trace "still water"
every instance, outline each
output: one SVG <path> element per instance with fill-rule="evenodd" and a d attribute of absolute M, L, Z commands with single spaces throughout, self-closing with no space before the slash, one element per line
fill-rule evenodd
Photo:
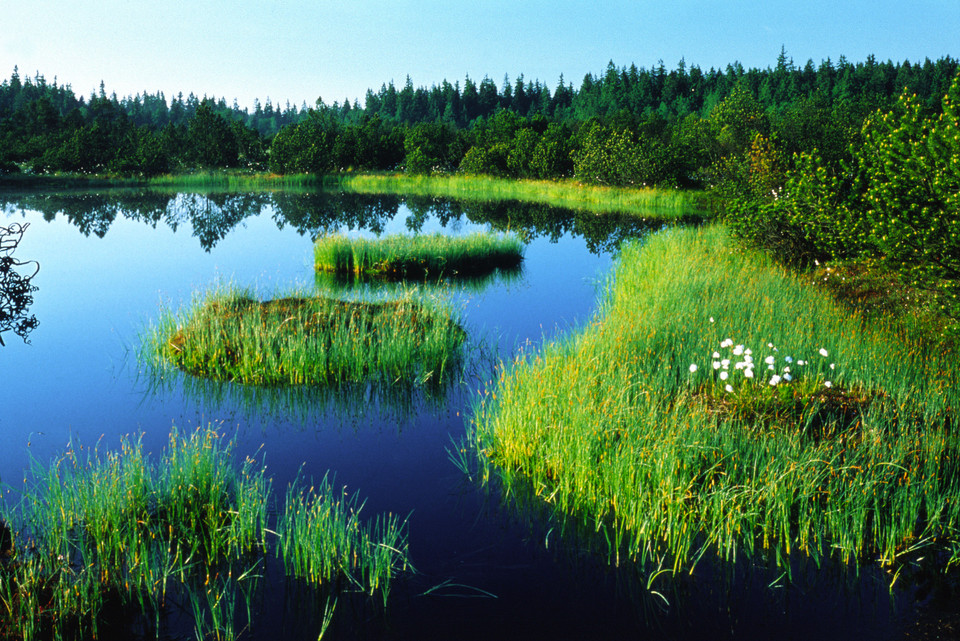
<path fill-rule="evenodd" d="M 296 477 L 319 478 L 327 473 L 367 500 L 364 512 L 409 515 L 410 554 L 417 572 L 396 584 L 385 614 L 356 603 L 339 608 L 327 638 L 450 639 L 733 638 L 882 638 L 896 634 L 905 611 L 880 580 L 860 577 L 852 589 L 849 576 L 821 572 L 798 575 L 797 584 L 787 587 L 768 571 L 738 571 L 715 580 L 708 568 L 655 593 L 646 589 L 647 570 L 611 566 L 580 542 L 560 538 L 550 520 L 473 483 L 449 460 L 476 398 L 500 362 L 589 322 L 621 239 L 651 232 L 639 223 L 513 203 L 479 206 L 444 201 L 306 193 L 191 194 L 135 191 L 123 192 L 0 195 L 0 226 L 28 224 L 15 256 L 40 263 L 30 312 L 40 323 L 25 343 L 9 332 L 0 351 L 0 480 L 9 499 L 21 488 L 31 456 L 43 463 L 73 443 L 114 447 L 125 434 L 141 434 L 146 450 L 159 454 L 172 429 L 215 425 L 237 439 L 239 456 L 262 454 L 278 495 Z M 260 391 L 179 379 L 158 381 L 137 361 L 141 335 L 163 307 L 186 305 L 198 294 L 224 283 L 254 288 L 264 298 L 315 288 L 311 240 L 328 231 L 369 235 L 442 231 L 454 235 L 488 229 L 516 231 L 528 242 L 521 274 L 450 290 L 477 357 L 460 384 L 440 398 L 389 398 L 368 389 L 336 398 L 310 390 Z M 273 567 L 246 638 L 316 639 L 320 615 L 317 604 L 296 602 Z M 189 628 L 171 612 L 169 637 L 193 638 Z"/>

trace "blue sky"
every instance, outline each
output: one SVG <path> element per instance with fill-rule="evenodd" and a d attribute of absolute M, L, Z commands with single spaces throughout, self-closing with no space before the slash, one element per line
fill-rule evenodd
<path fill-rule="evenodd" d="M 412 1 L 194 0 L 190 2 L 143 0 L 0 0 L 0 78 L 9 78 L 16 64 L 22 76 L 42 75 L 71 85 L 78 94 L 89 95 L 103 80 L 108 91 L 124 96 L 142 92 L 222 97 L 249 107 L 255 98 L 281 105 L 362 99 L 366 90 L 390 81 L 401 87 L 409 74 L 416 86 L 490 77 L 500 86 L 505 75 L 544 82 L 553 90 L 561 74 L 577 88 L 586 73 L 601 74 L 611 59 L 618 66 L 654 67 L 660 59 L 672 70 L 681 58 L 706 70 L 739 61 L 747 67 L 773 67 L 782 45 L 797 65 L 845 56 L 856 63 L 873 54 L 880 60 L 922 62 L 925 58 L 960 57 L 960 0 L 903 0 L 779 2 L 775 0 L 543 1 L 428 0 Z"/>

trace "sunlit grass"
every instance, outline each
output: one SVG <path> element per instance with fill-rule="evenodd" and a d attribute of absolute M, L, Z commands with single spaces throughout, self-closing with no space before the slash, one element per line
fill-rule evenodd
<path fill-rule="evenodd" d="M 378 238 L 353 237 L 337 234 L 322 236 L 314 244 L 315 267 L 318 271 L 332 273 L 339 276 L 376 277 L 388 280 L 433 280 L 441 278 L 466 278 L 486 275 L 499 269 L 516 271 L 523 257 L 524 244 L 513 234 L 478 233 L 462 236 L 451 236 L 443 234 L 389 235 Z"/>
<path fill-rule="evenodd" d="M 498 473 L 507 486 L 516 478 L 563 512 L 579 516 L 607 538 L 612 559 L 628 558 L 688 571 L 707 552 L 731 560 L 743 554 L 765 556 L 788 568 L 792 553 L 853 563 L 875 562 L 897 568 L 922 555 L 942 568 L 960 562 L 956 529 L 960 523 L 960 441 L 955 429 L 960 402 L 960 365 L 954 355 L 902 336 L 879 320 L 870 324 L 761 255 L 737 249 L 722 228 L 671 230 L 624 249 L 596 321 L 579 334 L 549 345 L 510 367 L 480 401 L 470 431 L 488 474 Z"/>
<path fill-rule="evenodd" d="M 670 190 L 650 188 L 634 189 L 586 185 L 569 180 L 554 181 L 515 180 L 481 176 L 454 175 L 446 176 L 410 176 L 402 174 L 344 174 L 339 177 L 339 187 L 349 193 L 376 194 L 386 193 L 451 198 L 468 201 L 515 200 L 540 203 L 599 213 L 626 213 L 648 218 L 670 220 L 699 215 L 708 216 L 709 203 L 703 192 Z"/>
<path fill-rule="evenodd" d="M 320 585 L 345 577 L 355 588 L 370 595 L 380 592 L 385 606 L 393 576 L 409 570 L 405 520 L 393 515 L 379 516 L 372 524 L 361 521 L 362 504 L 356 495 L 348 495 L 345 489 L 336 490 L 325 477 L 319 484 L 308 491 L 292 487 L 288 491 L 278 529 L 281 533 L 277 551 L 283 561 L 287 574 Z"/>
<path fill-rule="evenodd" d="M 152 188 L 165 189 L 219 189 L 231 191 L 236 190 L 253 190 L 264 191 L 297 189 L 336 188 L 335 178 L 303 174 L 280 175 L 261 172 L 214 170 L 162 175 L 149 178 L 143 181 Z"/>
<path fill-rule="evenodd" d="M 273 525 L 268 514 L 272 511 L 271 484 L 261 460 L 247 457 L 238 466 L 234 454 L 235 444 L 212 427 L 182 435 L 175 429 L 161 458 L 153 463 L 139 440 L 124 439 L 118 452 L 74 447 L 45 467 L 36 460 L 19 506 L 3 506 L 2 521 L 10 525 L 0 564 L 0 636 L 5 639 L 55 639 L 99 637 L 98 628 L 118 609 L 133 608 L 160 630 L 161 610 L 175 604 L 192 610 L 198 638 L 232 639 L 250 620 L 250 599 L 268 551 L 273 548 L 291 573 L 313 584 L 330 583 L 381 597 L 385 605 L 391 580 L 408 569 L 405 520 L 389 515 L 363 523 L 356 496 L 347 498 L 325 481 L 317 488 L 289 487 L 286 511 Z M 299 519 L 299 506 L 309 507 L 309 515 L 324 514 L 323 526 L 318 526 L 315 518 Z M 300 572 L 305 554 L 309 556 L 309 572 Z M 335 550 L 336 554 L 322 554 L 316 550 Z"/>
<path fill-rule="evenodd" d="M 245 291 L 219 289 L 180 313 L 165 312 L 145 341 L 148 353 L 152 353 L 156 364 L 170 363 L 192 375 L 259 385 L 334 385 L 357 382 L 395 383 L 420 385 L 445 381 L 456 371 L 465 336 L 449 308 L 439 299 L 421 296 L 414 289 L 399 298 L 375 300 L 342 300 L 325 297 L 293 295 L 261 302 Z"/>

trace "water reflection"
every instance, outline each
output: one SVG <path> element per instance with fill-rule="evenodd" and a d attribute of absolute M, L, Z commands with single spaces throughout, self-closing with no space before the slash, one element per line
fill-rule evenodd
<path fill-rule="evenodd" d="M 35 316 L 29 314 L 29 308 L 33 301 L 33 292 L 37 291 L 37 287 L 31 282 L 39 271 L 39 264 L 35 261 L 23 261 L 12 256 L 18 246 L 29 224 L 14 223 L 6 227 L 0 225 L 0 346 L 5 345 L 2 334 L 10 330 L 29 344 L 28 336 L 39 324 Z"/>
<path fill-rule="evenodd" d="M 446 412 L 453 397 L 459 393 L 467 394 L 461 384 L 465 374 L 461 370 L 457 378 L 446 378 L 434 384 L 422 385 L 394 383 L 388 384 L 371 381 L 325 386 L 290 385 L 265 387 L 193 376 L 171 367 L 146 367 L 140 373 L 140 388 L 145 403 L 164 397 L 181 396 L 203 415 L 225 418 L 227 413 L 242 417 L 247 425 L 270 426 L 273 433 L 279 424 L 294 430 L 350 426 L 356 429 L 369 424 L 394 425 L 400 431 L 412 425 L 424 415 L 439 416 Z M 471 363 L 472 371 L 478 368 L 478 363 Z"/>
<path fill-rule="evenodd" d="M 643 235 L 662 226 L 662 221 L 629 215 L 603 214 L 514 201 L 485 202 L 452 200 L 422 196 L 360 195 L 329 191 L 255 193 L 245 192 L 215 193 L 170 193 L 145 189 L 122 189 L 95 193 L 69 192 L 0 195 L 0 208 L 8 211 L 31 210 L 40 212 L 47 222 L 63 216 L 84 235 L 105 236 L 118 217 L 140 222 L 155 228 L 162 224 L 173 230 L 189 228 L 205 251 L 209 251 L 246 219 L 268 211 L 280 230 L 290 226 L 301 235 L 314 239 L 323 234 L 343 229 L 364 230 L 377 235 L 382 234 L 404 205 L 410 211 L 404 223 L 410 233 L 420 233 L 429 222 L 454 229 L 459 221 L 491 225 L 492 230 L 516 232 L 526 243 L 540 237 L 556 242 L 566 234 L 584 238 L 590 252 L 598 254 L 617 250 L 624 240 Z"/>

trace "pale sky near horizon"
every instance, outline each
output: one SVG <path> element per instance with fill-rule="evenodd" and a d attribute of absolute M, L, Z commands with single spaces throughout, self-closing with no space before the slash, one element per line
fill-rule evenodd
<path fill-rule="evenodd" d="M 87 96 L 104 82 L 107 91 L 122 97 L 142 92 L 222 97 L 250 108 L 255 98 L 278 105 L 355 100 L 391 81 L 400 89 L 409 75 L 416 87 L 490 77 L 500 88 L 505 75 L 540 81 L 553 90 L 561 75 L 577 89 L 586 73 L 602 74 L 608 64 L 653 68 L 661 59 L 668 69 L 675 69 L 681 58 L 705 71 L 738 61 L 746 67 L 773 67 L 782 46 L 797 65 L 842 57 L 860 63 L 871 53 L 879 60 L 922 62 L 925 58 L 960 57 L 960 0 L 807 0 L 799 3 L 774 0 L 543 1 L 539 0 L 419 0 L 366 1 L 238 0 L 149 1 L 143 0 L 0 0 L 0 81 L 10 77 L 16 65 L 22 78 L 40 75 L 71 86 L 77 94 Z"/>

